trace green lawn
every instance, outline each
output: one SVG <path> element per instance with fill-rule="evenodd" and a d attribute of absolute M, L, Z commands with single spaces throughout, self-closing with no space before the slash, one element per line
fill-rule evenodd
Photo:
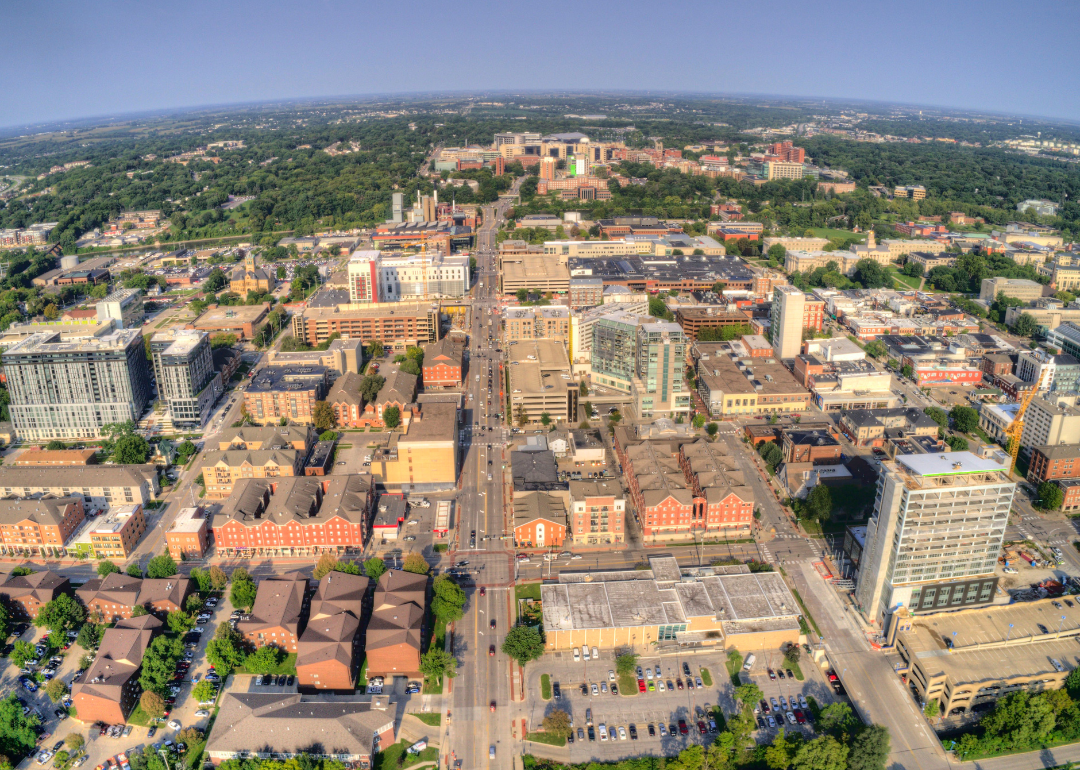
<path fill-rule="evenodd" d="M 732 682 L 735 687 L 739 687 L 741 684 L 740 672 L 743 661 L 742 656 L 736 651 L 732 651 L 736 654 L 725 661 L 725 666 Z"/>
<path fill-rule="evenodd" d="M 282 674 L 289 675 L 296 675 L 296 653 L 288 653 L 276 667 L 267 673 L 277 676 Z M 254 673 L 247 670 L 242 666 L 237 669 L 237 673 Z"/>
<path fill-rule="evenodd" d="M 419 763 L 436 761 L 438 757 L 438 749 L 429 746 L 417 754 L 408 754 L 406 750 L 410 744 L 403 741 L 382 749 L 373 757 L 372 770 L 398 770 L 402 768 L 406 768 Z"/>
<path fill-rule="evenodd" d="M 917 290 L 921 282 L 920 278 L 904 275 L 900 271 L 893 267 L 889 267 L 889 271 L 896 282 L 902 286 L 897 287 L 901 289 L 906 288 Z"/>
<path fill-rule="evenodd" d="M 550 674 L 544 673 L 541 677 L 541 696 L 543 700 L 550 700 L 552 696 L 552 692 Z"/>
<path fill-rule="evenodd" d="M 441 725 L 441 712 L 410 712 L 410 714 L 429 726 L 437 727 Z"/>
<path fill-rule="evenodd" d="M 637 679 L 633 673 L 619 674 L 619 683 L 620 695 L 631 697 L 639 694 Z"/>
<path fill-rule="evenodd" d="M 520 584 L 515 587 L 515 597 L 517 600 L 530 599 L 540 602 L 541 596 L 541 583 L 531 583 L 529 584 Z"/>
<path fill-rule="evenodd" d="M 541 732 L 531 732 L 526 734 L 526 740 L 549 745 L 562 747 L 566 745 L 566 741 L 564 737 L 554 735 Z"/>
<path fill-rule="evenodd" d="M 809 228 L 813 233 L 815 237 L 822 237 L 832 239 L 845 239 L 858 240 L 858 242 L 865 242 L 866 238 L 866 234 L 857 234 L 850 231 L 830 228 Z"/>
<path fill-rule="evenodd" d="M 711 673 L 708 668 L 701 667 L 700 673 L 702 680 L 706 687 L 711 687 L 713 684 Z"/>
<path fill-rule="evenodd" d="M 357 683 L 357 688 L 366 688 L 368 683 L 366 675 L 367 672 L 368 662 L 365 657 L 360 670 Z"/>
<path fill-rule="evenodd" d="M 146 727 L 150 725 L 150 716 L 144 711 L 139 703 L 137 703 L 129 716 L 127 721 L 132 724 Z"/>

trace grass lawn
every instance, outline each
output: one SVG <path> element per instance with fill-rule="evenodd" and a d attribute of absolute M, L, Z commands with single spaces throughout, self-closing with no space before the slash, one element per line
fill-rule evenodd
<path fill-rule="evenodd" d="M 711 673 L 708 668 L 701 667 L 700 671 L 700 675 L 705 686 L 709 687 L 713 686 L 713 682 L 712 678 Z"/>
<path fill-rule="evenodd" d="M 526 734 L 526 740 L 556 746 L 566 746 L 566 741 L 564 737 L 554 735 L 543 732 L 531 732 Z"/>
<path fill-rule="evenodd" d="M 443 683 L 441 678 L 437 679 L 433 679 L 425 677 L 422 690 L 423 694 L 442 694 L 443 690 Z"/>
<path fill-rule="evenodd" d="M 448 544 L 440 543 L 438 544 L 434 544 L 433 549 L 435 553 L 444 553 L 448 551 Z"/>
<path fill-rule="evenodd" d="M 544 673 L 541 677 L 541 697 L 545 700 L 550 700 L 552 696 L 552 692 L 550 674 Z"/>
<path fill-rule="evenodd" d="M 400 768 L 406 768 L 419 763 L 436 761 L 438 757 L 438 749 L 430 746 L 417 754 L 408 754 L 406 750 L 409 744 L 403 741 L 382 749 L 373 757 L 372 770 L 396 770 Z"/>
<path fill-rule="evenodd" d="M 912 289 L 918 289 L 921 282 L 920 278 L 905 275 L 895 268 L 891 267 L 888 269 L 896 283 L 902 284 L 901 289 L 905 287 Z"/>
<path fill-rule="evenodd" d="M 815 237 L 822 237 L 832 239 L 847 239 L 856 240 L 859 242 L 865 242 L 866 238 L 866 234 L 857 234 L 850 231 L 830 228 L 808 228 L 814 233 Z"/>
<path fill-rule="evenodd" d="M 530 599 L 540 602 L 541 596 L 541 583 L 522 584 L 515 586 L 515 597 L 517 600 Z"/>
<path fill-rule="evenodd" d="M 441 712 L 411 712 L 409 713 L 427 725 L 436 727 L 441 726 Z"/>
<path fill-rule="evenodd" d="M 366 688 L 368 683 L 366 675 L 367 672 L 368 662 L 365 657 L 361 667 L 357 682 L 357 688 Z"/>
<path fill-rule="evenodd" d="M 267 673 L 277 676 L 282 674 L 289 675 L 296 675 L 296 653 L 288 653 L 279 664 Z M 256 673 L 247 670 L 243 665 L 237 669 L 237 673 Z"/>
<path fill-rule="evenodd" d="M 133 725 L 148 727 L 150 724 L 150 716 L 144 711 L 139 703 L 137 703 L 129 716 L 127 721 Z"/>
<path fill-rule="evenodd" d="M 627 696 L 635 696 L 639 694 L 638 686 L 636 677 L 631 673 L 619 674 L 619 683 L 620 695 Z"/>
<path fill-rule="evenodd" d="M 726 660 L 725 665 L 730 678 L 734 686 L 737 687 L 741 685 L 740 671 L 743 661 L 742 657 L 736 652 L 735 656 Z"/>

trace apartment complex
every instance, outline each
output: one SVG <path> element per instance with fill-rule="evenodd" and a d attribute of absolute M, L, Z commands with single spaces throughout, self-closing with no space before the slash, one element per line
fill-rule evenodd
<path fill-rule="evenodd" d="M 426 603 L 427 575 L 420 575 L 398 570 L 389 570 L 379 577 L 376 587 L 373 606 L 366 630 L 367 676 L 419 676 L 421 644 L 421 634 Z"/>
<path fill-rule="evenodd" d="M 515 491 L 512 503 L 514 542 L 516 548 L 557 549 L 562 547 L 567 537 L 567 493 L 563 491 L 550 492 L 538 491 Z"/>
<path fill-rule="evenodd" d="M 171 557 L 177 562 L 188 559 L 201 559 L 209 548 L 209 520 L 204 509 L 200 507 L 181 508 L 166 534 L 166 547 Z"/>
<path fill-rule="evenodd" d="M 682 414 L 689 411 L 690 393 L 684 375 L 688 338 L 680 326 L 671 322 L 659 322 L 649 317 L 621 311 L 599 318 L 594 325 L 591 355 L 593 383 L 631 394 L 639 417 L 646 417 Z"/>
<path fill-rule="evenodd" d="M 775 161 L 769 160 L 762 163 L 762 174 L 764 178 L 768 180 L 785 179 L 792 179 L 797 180 L 803 178 L 806 172 L 804 164 L 799 162 Z"/>
<path fill-rule="evenodd" d="M 1037 446 L 1032 448 L 1027 480 L 1034 484 L 1057 479 L 1080 479 L 1080 442 L 1063 445 Z M 1080 435 L 1074 438 L 1080 439 Z"/>
<path fill-rule="evenodd" d="M 76 596 L 92 615 L 98 616 L 103 623 L 111 623 L 119 619 L 132 617 L 134 607 L 138 606 L 163 619 L 171 612 L 183 610 L 187 598 L 195 588 L 193 581 L 180 575 L 159 579 L 142 579 L 122 573 L 112 573 L 103 578 L 92 578 L 76 590 Z"/>
<path fill-rule="evenodd" d="M 9 572 L 0 585 L 0 597 L 17 618 L 35 619 L 42 607 L 63 593 L 72 594 L 72 588 L 68 578 L 48 570 L 42 570 L 23 575 L 16 575 Z"/>
<path fill-rule="evenodd" d="M 582 481 L 569 482 L 569 500 L 568 533 L 575 545 L 590 545 L 625 543 L 625 500 L 621 485 L 613 481 Z"/>
<path fill-rule="evenodd" d="M 508 358 L 511 419 L 515 422 L 526 421 L 537 422 L 545 412 L 554 422 L 563 423 L 574 420 L 578 401 L 579 385 L 572 377 L 570 363 L 563 343 L 553 339 L 521 340 L 508 348 Z"/>
<path fill-rule="evenodd" d="M 315 403 L 324 398 L 328 385 L 326 368 L 320 366 L 298 367 L 268 366 L 260 370 L 251 380 L 244 394 L 244 402 L 248 416 L 259 424 L 275 424 L 283 418 L 293 423 L 311 424 L 314 418 Z"/>
<path fill-rule="evenodd" d="M 346 339 L 360 339 L 366 344 L 377 341 L 391 348 L 402 349 L 434 342 L 440 338 L 439 311 L 437 306 L 427 303 L 400 302 L 339 305 L 327 307 L 309 307 L 291 316 L 293 335 L 309 345 L 319 345 L 335 333 Z"/>
<path fill-rule="evenodd" d="M 302 468 L 310 447 L 298 450 L 287 443 L 271 440 L 262 444 L 268 448 L 233 448 L 207 452 L 203 455 L 201 470 L 204 480 L 206 497 L 211 500 L 220 500 L 226 498 L 232 493 L 235 483 L 241 479 L 279 478 L 302 475 Z"/>
<path fill-rule="evenodd" d="M 43 467 L 0 467 L 0 498 L 20 497 L 24 499 L 39 496 L 50 496 L 58 498 L 82 497 L 84 509 L 102 511 L 116 504 L 144 504 L 152 500 L 160 490 L 157 468 L 153 465 L 97 465 L 91 466 Z"/>
<path fill-rule="evenodd" d="M 0 552 L 5 554 L 42 557 L 66 555 L 65 546 L 85 519 L 82 497 L 62 497 L 4 500 L 0 505 Z"/>
<path fill-rule="evenodd" d="M 96 304 L 96 317 L 98 321 L 113 320 L 117 329 L 128 329 L 141 327 L 145 316 L 141 290 L 135 289 L 121 288 L 113 291 Z"/>
<path fill-rule="evenodd" d="M 153 638 L 163 630 L 163 623 L 151 614 L 136 618 L 124 618 L 105 631 L 93 663 L 81 680 L 73 685 L 71 691 L 73 703 L 81 721 L 88 723 L 123 724 L 137 703 L 143 691 L 140 681 L 142 659 Z"/>
<path fill-rule="evenodd" d="M 749 329 L 752 318 L 751 312 L 739 310 L 730 310 L 719 307 L 679 307 L 676 311 L 675 320 L 684 331 L 689 339 L 696 340 L 703 329 L 721 329 L 731 326 L 737 332 Z"/>
<path fill-rule="evenodd" d="M 503 337 L 506 342 L 527 340 L 550 339 L 558 340 L 564 345 L 568 345 L 570 334 L 570 324 L 571 310 L 565 306 L 540 306 L 536 307 L 507 307 L 503 313 Z"/>
<path fill-rule="evenodd" d="M 997 561 L 1001 549 L 1016 484 L 1009 480 L 1007 467 L 969 452 L 942 453 L 898 455 L 895 460 L 882 462 L 874 510 L 866 532 L 866 547 L 859 564 L 855 597 L 859 608 L 870 623 L 886 628 L 893 613 L 901 607 L 920 612 L 959 608 L 992 602 Z"/>
<path fill-rule="evenodd" d="M 1076 405 L 1078 397 L 1076 393 L 1049 393 L 1044 397 L 1035 396 L 1032 400 L 1024 416 L 1023 431 L 1021 435 L 1021 449 L 1028 452 L 1034 448 L 1050 445 L 1075 444 L 1080 436 L 1080 409 Z"/>
<path fill-rule="evenodd" d="M 44 332 L 30 335 L 5 350 L 2 355 L 6 381 L 11 401 L 9 410 L 14 431 L 23 440 L 47 440 L 58 438 L 94 438 L 100 436 L 103 425 L 140 419 L 151 398 L 149 370 L 139 329 L 117 330 L 100 336 L 65 339 L 59 332 Z"/>
<path fill-rule="evenodd" d="M 632 315 L 648 317 L 648 299 L 646 294 L 633 294 L 621 287 L 608 287 L 621 289 L 625 293 L 612 295 L 605 293 L 606 299 L 603 305 L 572 314 L 570 320 L 570 336 L 569 345 L 571 361 L 575 364 L 589 363 L 594 336 L 593 327 L 604 317 L 619 311 Z M 611 300 L 612 296 L 619 298 Z"/>
<path fill-rule="evenodd" d="M 781 359 L 792 359 L 801 351 L 803 331 L 807 329 L 821 330 L 825 303 L 806 294 L 798 288 L 784 285 L 775 287 L 771 314 L 770 339 L 777 357 Z"/>
<path fill-rule="evenodd" d="M 176 427 L 201 428 L 208 420 L 214 404 L 224 391 L 220 373 L 215 371 L 209 337 L 206 332 L 174 328 L 155 333 L 149 342 L 160 399 L 167 404 L 172 422 Z"/>
<path fill-rule="evenodd" d="M 463 379 L 464 341 L 460 336 L 450 335 L 425 347 L 422 369 L 422 382 L 425 389 L 434 388 L 455 387 L 461 384 Z"/>
<path fill-rule="evenodd" d="M 255 600 L 249 615 L 242 616 L 236 625 L 236 631 L 255 649 L 265 646 L 277 647 L 287 653 L 296 653 L 298 641 L 306 626 L 310 602 L 307 592 L 307 578 L 299 572 L 290 572 L 278 578 L 264 578 L 259 582 Z"/>
<path fill-rule="evenodd" d="M 360 338 L 348 339 L 337 338 L 330 342 L 326 350 L 284 352 L 272 349 L 267 352 L 268 363 L 280 366 L 298 367 L 311 366 L 322 366 L 328 369 L 331 376 L 349 373 L 360 373 L 364 358 L 364 344 Z"/>
<path fill-rule="evenodd" d="M 99 558 L 114 558 L 127 560 L 133 553 L 146 530 L 146 522 L 142 504 L 131 504 L 113 505 L 106 514 L 94 521 L 89 533 L 92 551 Z"/>
<path fill-rule="evenodd" d="M 363 613 L 363 599 L 369 584 L 368 576 L 332 571 L 321 579 L 310 606 L 308 623 L 301 635 L 297 647 L 296 669 L 299 686 L 318 690 L 353 691 L 361 663 L 359 626 Z"/>

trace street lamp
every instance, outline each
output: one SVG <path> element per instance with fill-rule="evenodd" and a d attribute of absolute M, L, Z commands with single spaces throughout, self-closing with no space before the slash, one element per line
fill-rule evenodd
<path fill-rule="evenodd" d="M 1061 633 L 1064 621 L 1066 618 L 1066 616 L 1062 615 L 1060 619 L 1059 626 L 1059 634 Z"/>
<path fill-rule="evenodd" d="M 1007 644 L 1009 640 L 1010 634 L 1011 636 L 1011 631 L 1013 627 L 1013 625 L 1011 622 L 1008 627 L 1009 631 L 1007 632 L 1006 643 Z"/>

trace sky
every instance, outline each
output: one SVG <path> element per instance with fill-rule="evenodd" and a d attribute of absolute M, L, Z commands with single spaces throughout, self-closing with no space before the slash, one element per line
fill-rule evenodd
<path fill-rule="evenodd" d="M 411 0 L 232 0 L 97 0 L 0 0 L 6 35 L 0 70 L 0 126 L 188 107 L 318 97 L 411 92 L 491 90 L 614 89 L 768 94 L 897 102 L 1080 120 L 1080 75 L 1074 42 L 1080 29 L 1080 3 L 1069 0 L 1047 3 L 994 0 L 792 0 L 548 1 L 544 3 Z"/>

